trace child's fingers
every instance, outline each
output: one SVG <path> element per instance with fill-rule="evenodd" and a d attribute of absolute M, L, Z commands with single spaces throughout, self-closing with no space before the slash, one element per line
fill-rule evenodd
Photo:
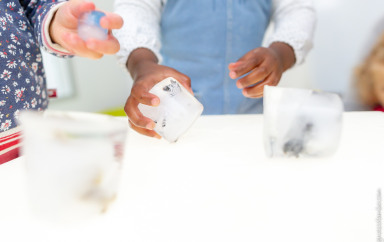
<path fill-rule="evenodd" d="M 106 13 L 106 16 L 102 18 L 101 17 L 100 23 L 101 27 L 108 29 L 119 29 L 123 26 L 124 22 L 122 17 L 119 15 L 112 13 Z"/>
<path fill-rule="evenodd" d="M 150 119 L 146 117 L 142 114 L 138 108 L 139 102 L 131 95 L 128 99 L 124 109 L 131 122 L 137 127 L 144 128 L 144 129 L 153 130 L 155 126 L 155 123 Z"/>
<path fill-rule="evenodd" d="M 251 98 L 261 98 L 263 95 L 264 86 L 267 85 L 274 86 L 278 84 L 279 79 L 276 75 L 272 74 L 270 74 L 265 80 L 256 84 L 255 86 L 244 88 L 242 93 L 243 93 L 244 96 Z"/>
<path fill-rule="evenodd" d="M 92 11 L 96 8 L 95 7 L 94 3 L 90 2 L 78 1 L 68 1 L 59 8 L 55 15 L 55 19 L 54 22 L 58 22 L 58 26 L 59 26 L 71 29 L 76 29 L 78 25 L 78 20 L 82 13 Z"/>
<path fill-rule="evenodd" d="M 120 45 L 118 41 L 115 37 L 111 36 L 109 36 L 108 40 L 103 40 L 105 41 L 95 39 L 91 39 L 85 42 L 88 49 L 98 52 L 98 53 L 109 54 L 111 55 L 117 53 L 120 49 Z"/>
<path fill-rule="evenodd" d="M 68 34 L 67 36 L 66 34 L 64 40 L 67 42 L 65 47 L 70 50 L 71 50 L 71 52 L 79 56 L 86 57 L 93 59 L 99 59 L 103 57 L 103 54 L 90 50 L 87 48 L 86 44 L 78 35 L 74 34 Z"/>
<path fill-rule="evenodd" d="M 242 92 L 245 97 L 252 98 L 261 98 L 263 95 L 263 89 L 264 87 L 267 83 L 267 81 L 263 81 L 254 86 L 246 88 L 244 88 Z"/>
<path fill-rule="evenodd" d="M 261 64 L 264 59 L 264 56 L 259 49 L 256 49 L 249 52 L 238 60 L 236 63 L 233 63 L 229 64 L 228 69 L 229 67 L 230 72 L 229 74 L 232 79 L 235 79 L 249 72 L 257 66 Z"/>
<path fill-rule="evenodd" d="M 238 88 L 242 89 L 255 84 L 263 80 L 273 72 L 271 71 L 273 71 L 271 67 L 266 65 L 262 65 L 262 66 L 257 67 L 250 72 L 249 74 L 242 78 L 238 80 L 236 84 Z"/>
<path fill-rule="evenodd" d="M 148 88 L 141 85 L 134 85 L 132 88 L 131 92 L 131 96 L 135 98 L 140 103 L 151 106 L 158 106 L 160 103 L 160 99 L 155 95 L 148 92 L 149 89 Z"/>
<path fill-rule="evenodd" d="M 161 136 L 156 133 L 155 131 L 146 129 L 139 127 L 135 126 L 131 121 L 130 119 L 129 121 L 130 127 L 137 132 L 143 135 L 155 138 L 161 139 Z"/>

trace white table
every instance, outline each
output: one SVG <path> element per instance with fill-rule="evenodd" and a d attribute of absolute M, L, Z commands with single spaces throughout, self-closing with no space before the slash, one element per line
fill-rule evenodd
<path fill-rule="evenodd" d="M 189 132 L 175 144 L 169 144 L 163 140 L 154 140 L 130 131 L 121 191 L 116 201 L 106 215 L 82 224 L 63 227 L 46 223 L 29 215 L 24 188 L 24 162 L 22 158 L 0 166 L 0 241 L 45 241 L 49 242 L 68 241 L 114 241 L 145 242 L 234 241 L 246 242 L 251 241 L 274 242 L 287 241 L 304 242 L 377 241 L 378 189 L 384 188 L 384 113 L 375 112 L 345 113 L 341 144 L 337 154 L 327 159 L 266 159 L 262 142 L 262 115 L 230 116 L 205 116 L 199 119 Z"/>

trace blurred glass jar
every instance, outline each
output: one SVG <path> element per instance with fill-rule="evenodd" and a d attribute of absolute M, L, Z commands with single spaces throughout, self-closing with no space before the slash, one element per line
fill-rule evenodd
<path fill-rule="evenodd" d="M 337 151 L 339 144 L 341 135 L 342 127 L 343 104 L 341 98 L 336 94 L 303 89 L 264 86 L 264 145 L 268 157 L 320 157 L 333 155 Z"/>
<path fill-rule="evenodd" d="M 28 189 L 31 207 L 34 214 L 48 219 L 55 222 L 71 222 L 93 217 L 106 212 L 110 204 L 116 198 L 121 174 L 121 169 L 128 127 L 126 120 L 119 119 L 104 115 L 75 112 L 48 111 L 41 113 L 27 111 L 21 114 L 21 119 L 23 134 L 23 140 L 22 153 L 25 157 L 27 166 L 27 173 Z"/>

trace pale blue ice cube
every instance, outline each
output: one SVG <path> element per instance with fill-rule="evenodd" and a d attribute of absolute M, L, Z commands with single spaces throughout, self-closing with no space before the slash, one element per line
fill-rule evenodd
<path fill-rule="evenodd" d="M 78 27 L 78 34 L 83 40 L 88 41 L 86 40 L 91 39 L 106 40 L 108 37 L 108 29 L 102 28 L 100 24 L 100 21 L 102 17 L 106 16 L 106 14 L 102 12 L 98 11 L 91 11 L 93 12 L 88 12 L 82 15 L 79 20 Z"/>

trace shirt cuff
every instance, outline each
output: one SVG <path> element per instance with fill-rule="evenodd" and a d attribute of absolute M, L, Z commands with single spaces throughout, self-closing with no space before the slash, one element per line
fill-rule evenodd
<path fill-rule="evenodd" d="M 49 28 L 52 20 L 57 11 L 65 2 L 58 4 L 50 9 L 48 13 L 46 15 L 43 21 L 42 36 L 43 44 L 46 49 L 54 54 L 61 56 L 68 56 L 73 54 L 67 50 L 60 45 L 53 42 L 50 35 L 49 34 Z"/>
<path fill-rule="evenodd" d="M 290 46 L 291 46 L 294 51 L 295 56 L 296 60 L 295 66 L 302 64 L 305 60 L 305 58 L 310 50 L 312 49 L 313 45 L 312 41 L 309 41 L 309 38 L 307 34 L 303 33 L 296 32 L 294 35 L 286 33 L 279 33 L 274 35 L 269 39 L 268 44 L 269 45 L 273 43 L 274 42 L 279 42 L 284 43 Z"/>
<path fill-rule="evenodd" d="M 121 66 L 125 68 L 128 60 L 132 52 L 136 50 L 137 49 L 141 49 L 141 48 L 150 50 L 157 58 L 158 59 L 158 63 L 161 64 L 163 60 L 163 58 L 158 49 L 158 48 L 151 46 L 143 44 L 139 44 L 134 47 L 124 48 L 120 48 L 120 50 L 116 55 L 118 62 Z"/>

